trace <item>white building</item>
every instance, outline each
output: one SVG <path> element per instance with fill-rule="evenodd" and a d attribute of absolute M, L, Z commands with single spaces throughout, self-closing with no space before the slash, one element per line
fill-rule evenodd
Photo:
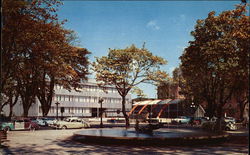
<path fill-rule="evenodd" d="M 58 116 L 70 116 L 93 117 L 100 117 L 100 108 L 101 106 L 99 102 L 98 102 L 100 98 L 103 98 L 102 107 L 104 111 L 103 114 L 104 117 L 110 117 L 123 116 L 123 114 L 116 111 L 121 111 L 122 107 L 122 101 L 120 96 L 117 91 L 114 87 L 105 87 L 106 93 L 102 89 L 98 87 L 94 79 L 89 79 L 87 83 L 83 83 L 83 88 L 79 90 L 79 92 L 73 90 L 69 91 L 65 89 L 61 86 L 55 86 L 54 91 L 55 89 L 55 94 L 52 100 L 52 104 L 48 116 L 56 116 L 57 112 L 57 107 L 55 103 L 59 101 L 58 110 Z M 38 99 L 36 99 L 36 102 L 30 107 L 29 112 L 29 116 L 42 116 L 42 112 L 41 105 Z M 13 112 L 13 116 L 22 116 L 23 112 L 22 104 L 19 100 L 15 106 L 14 105 Z M 128 112 L 132 109 L 131 96 L 129 93 L 126 98 L 126 111 Z M 9 112 L 9 108 L 7 104 L 3 110 L 4 114 L 8 116 Z M 64 111 L 65 112 L 61 113 L 61 107 L 64 107 Z"/>

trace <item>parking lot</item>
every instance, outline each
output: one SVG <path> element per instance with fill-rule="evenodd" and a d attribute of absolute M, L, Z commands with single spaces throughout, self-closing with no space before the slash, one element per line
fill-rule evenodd
<path fill-rule="evenodd" d="M 141 146 L 133 146 L 135 147 L 127 146 L 108 145 L 106 144 L 101 145 L 93 144 L 85 144 L 73 141 L 70 138 L 74 132 L 86 129 L 71 129 L 65 130 L 45 129 L 47 130 L 27 131 L 12 131 L 8 133 L 7 138 L 3 143 L 0 154 L 18 154 L 16 155 L 25 154 L 61 154 L 111 154 L 177 154 L 203 154 L 201 155 L 210 154 L 232 154 L 237 155 L 248 154 L 248 144 L 243 143 L 227 143 L 204 146 L 183 147 L 181 146 L 176 147 L 174 146 L 159 147 Z M 232 131 L 231 134 L 235 134 Z M 240 131 L 237 132 L 240 134 Z"/>

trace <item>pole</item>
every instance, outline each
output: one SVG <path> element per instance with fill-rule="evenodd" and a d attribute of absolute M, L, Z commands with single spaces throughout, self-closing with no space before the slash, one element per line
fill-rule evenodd
<path fill-rule="evenodd" d="M 100 112 L 101 116 L 100 128 L 103 128 L 102 113 L 103 114 L 102 104 L 103 100 L 101 97 L 99 100 L 100 105 L 100 109 L 101 113 Z"/>
<path fill-rule="evenodd" d="M 103 113 L 102 106 L 102 101 L 101 103 L 101 109 L 100 107 L 101 111 L 101 120 L 100 127 L 103 128 L 103 124 L 102 117 Z"/>
<path fill-rule="evenodd" d="M 55 103 L 56 105 L 56 110 L 57 108 L 56 113 L 56 118 L 58 121 L 58 105 L 61 103 L 57 102 Z"/>

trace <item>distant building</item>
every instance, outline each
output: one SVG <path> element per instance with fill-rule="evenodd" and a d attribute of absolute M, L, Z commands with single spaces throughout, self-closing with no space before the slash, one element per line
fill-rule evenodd
<path fill-rule="evenodd" d="M 167 82 L 165 83 L 161 83 L 157 88 L 157 93 L 158 99 L 168 99 L 166 98 L 175 99 L 183 99 L 185 98 L 184 95 L 181 94 L 181 89 L 178 84 L 176 84 L 171 82 Z"/>
<path fill-rule="evenodd" d="M 58 110 L 58 116 L 69 116 L 90 117 L 100 117 L 100 103 L 98 102 L 100 98 L 104 98 L 103 99 L 102 107 L 104 111 L 103 113 L 103 117 L 112 117 L 123 116 L 123 114 L 118 112 L 122 110 L 122 100 L 115 87 L 109 86 L 105 87 L 106 93 L 99 87 L 94 79 L 89 79 L 87 82 L 83 83 L 83 88 L 78 90 L 79 92 L 73 90 L 69 91 L 58 85 L 54 87 L 55 94 L 52 100 L 52 104 L 48 116 L 52 116 L 55 117 L 57 112 L 57 107 L 55 103 L 59 101 Z M 29 116 L 42 116 L 42 112 L 41 105 L 37 98 L 36 101 L 31 107 L 29 111 Z M 21 101 L 17 101 L 19 102 L 14 106 L 13 111 L 13 116 L 22 116 L 23 112 Z M 131 96 L 129 93 L 126 98 L 126 104 L 125 108 L 128 113 L 132 107 Z M 9 113 L 9 108 L 8 105 L 4 107 L 3 112 L 7 117 Z M 61 107 L 65 108 L 62 114 L 61 112 Z"/>
<path fill-rule="evenodd" d="M 205 111 L 202 107 L 201 105 L 193 107 L 192 108 L 189 104 L 188 105 L 184 99 L 159 99 L 155 100 L 145 100 L 137 102 L 134 105 L 133 103 L 133 107 L 129 113 L 131 119 L 132 118 L 139 116 L 141 116 L 145 118 L 150 118 L 148 117 L 155 118 L 175 118 L 179 116 L 188 116 L 203 117 L 205 113 Z"/>

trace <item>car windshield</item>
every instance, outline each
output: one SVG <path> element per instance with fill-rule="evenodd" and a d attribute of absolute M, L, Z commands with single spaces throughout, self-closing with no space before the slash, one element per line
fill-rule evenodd
<path fill-rule="evenodd" d="M 70 119 L 66 119 L 63 121 L 70 122 Z"/>

